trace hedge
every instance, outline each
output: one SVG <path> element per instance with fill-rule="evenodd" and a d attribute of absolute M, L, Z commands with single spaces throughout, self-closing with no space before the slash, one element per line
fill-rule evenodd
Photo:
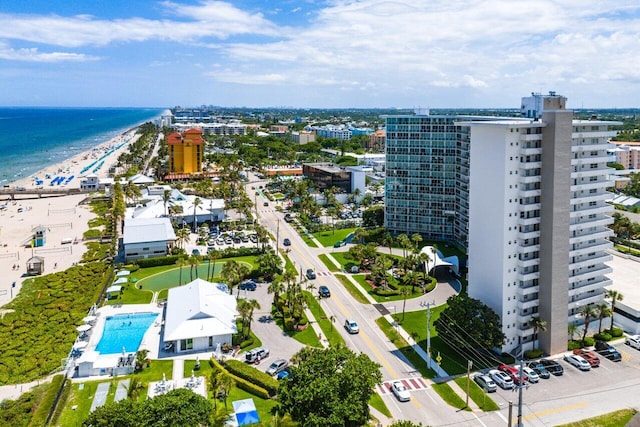
<path fill-rule="evenodd" d="M 49 414 L 53 408 L 57 394 L 62 385 L 64 379 L 63 375 L 55 375 L 52 380 L 46 392 L 34 413 L 30 423 L 29 422 L 29 427 L 36 427 L 45 426 Z"/>
<path fill-rule="evenodd" d="M 211 358 L 211 362 L 214 368 L 226 373 L 236 382 L 236 386 L 241 389 L 249 393 L 261 398 L 265 399 L 269 399 L 270 397 L 269 393 L 265 389 L 231 373 L 221 365 L 219 363 L 215 358 Z"/>
<path fill-rule="evenodd" d="M 71 379 L 67 379 L 65 383 L 64 388 L 57 405 L 53 416 L 51 420 L 51 424 L 55 425 L 65 406 L 69 395 L 72 389 L 72 384 Z"/>
<path fill-rule="evenodd" d="M 134 262 L 141 268 L 144 268 L 160 266 L 171 265 L 175 264 L 181 256 L 177 255 L 168 255 L 168 256 L 152 258 L 143 259 L 139 259 Z"/>
<path fill-rule="evenodd" d="M 257 369 L 252 366 L 240 361 L 232 359 L 230 359 L 225 362 L 225 366 L 231 373 L 244 379 L 266 390 L 271 397 L 277 394 L 279 383 L 270 375 Z"/>

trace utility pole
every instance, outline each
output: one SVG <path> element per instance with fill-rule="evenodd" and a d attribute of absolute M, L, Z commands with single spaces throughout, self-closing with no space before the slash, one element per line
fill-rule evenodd
<path fill-rule="evenodd" d="M 276 251 L 278 254 L 279 250 L 279 226 L 280 220 L 278 217 L 277 221 L 277 225 L 276 242 Z"/>
<path fill-rule="evenodd" d="M 518 408 L 517 423 L 517 427 L 523 427 L 522 419 L 522 415 L 523 397 L 522 391 L 524 388 L 528 388 L 523 378 L 524 375 L 523 370 L 524 362 L 523 358 L 520 359 L 519 378 L 519 382 L 514 389 L 514 391 L 518 390 Z"/>
<path fill-rule="evenodd" d="M 474 363 L 470 360 L 468 360 L 467 371 L 467 376 L 466 405 L 465 407 L 468 408 L 469 406 L 469 402 L 470 384 L 470 372 L 472 367 L 472 363 Z"/>
<path fill-rule="evenodd" d="M 508 427 L 512 427 L 512 416 L 513 402 L 511 401 L 509 401 L 508 412 Z"/>
<path fill-rule="evenodd" d="M 426 312 L 427 320 L 427 341 L 426 348 L 428 356 L 429 356 L 427 361 L 428 365 L 428 368 L 431 369 L 431 357 L 430 334 L 430 309 L 431 305 L 435 305 L 435 301 L 431 302 L 426 302 L 428 303 L 421 302 L 420 305 L 422 306 L 426 306 L 427 310 Z"/>

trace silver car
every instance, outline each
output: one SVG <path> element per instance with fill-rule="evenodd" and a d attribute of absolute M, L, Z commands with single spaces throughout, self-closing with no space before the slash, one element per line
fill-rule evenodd
<path fill-rule="evenodd" d="M 399 401 L 404 402 L 409 401 L 410 399 L 410 394 L 407 388 L 403 385 L 401 381 L 393 381 L 391 384 L 391 389 L 393 393 Z"/>
<path fill-rule="evenodd" d="M 283 370 L 288 367 L 288 362 L 284 359 L 277 359 L 270 365 L 266 371 L 267 374 L 271 375 L 275 375 L 282 371 Z"/>

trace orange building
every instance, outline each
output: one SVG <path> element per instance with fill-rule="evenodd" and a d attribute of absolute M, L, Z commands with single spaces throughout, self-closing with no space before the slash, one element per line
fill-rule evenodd
<path fill-rule="evenodd" d="M 182 133 L 176 132 L 171 134 L 166 137 L 166 142 L 168 146 L 169 156 L 169 173 L 184 173 L 189 174 L 191 173 L 202 172 L 202 168 L 204 147 L 204 141 L 201 129 L 190 129 Z"/>

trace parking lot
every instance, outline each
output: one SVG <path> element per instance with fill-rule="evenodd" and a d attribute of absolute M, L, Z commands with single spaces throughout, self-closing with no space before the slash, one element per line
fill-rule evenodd
<path fill-rule="evenodd" d="M 635 391 L 640 387 L 640 351 L 626 345 L 622 340 L 613 344 L 622 355 L 622 361 L 614 362 L 600 356 L 600 366 L 589 371 L 581 371 L 558 356 L 549 358 L 558 361 L 564 369 L 564 374 L 560 376 L 551 375 L 549 379 L 541 379 L 537 384 L 531 384 L 523 390 L 524 415 L 529 419 L 529 425 L 539 425 L 531 419 L 540 419 L 542 425 L 551 425 L 546 417 L 562 422 L 569 419 L 581 419 L 590 417 L 589 413 L 600 414 L 627 407 L 637 407 L 640 402 Z M 490 397 L 502 407 L 507 407 L 510 400 L 516 405 L 518 401 L 518 393 L 513 390 L 505 390 L 499 387 L 496 393 L 491 393 Z"/>

